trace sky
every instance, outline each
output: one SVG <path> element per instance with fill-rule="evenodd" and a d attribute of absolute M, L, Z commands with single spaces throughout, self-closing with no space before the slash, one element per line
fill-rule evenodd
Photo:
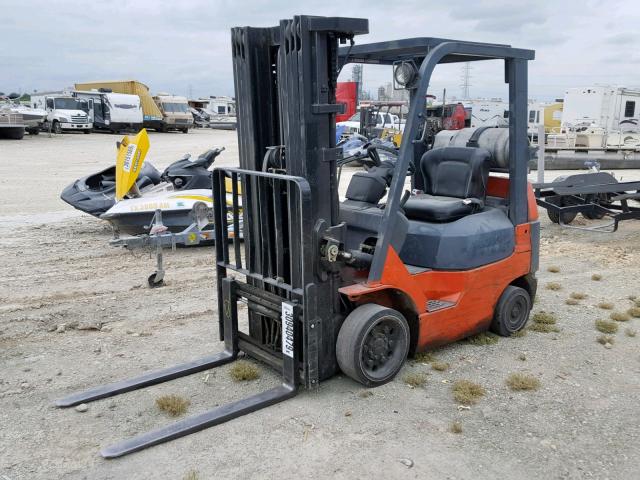
<path fill-rule="evenodd" d="M 529 64 L 529 98 L 544 101 L 562 97 L 566 88 L 603 84 L 640 87 L 640 0 L 527 1 L 477 0 L 472 1 L 388 0 L 352 0 L 348 2 L 261 0 L 238 1 L 218 0 L 115 0 L 111 1 L 25 0 L 19 2 L 0 0 L 0 93 L 58 90 L 78 82 L 97 80 L 136 79 L 148 85 L 153 93 L 166 92 L 193 97 L 234 94 L 229 30 L 235 26 L 274 26 L 281 19 L 301 14 L 368 18 L 370 34 L 356 37 L 357 43 L 423 36 L 506 44 L 536 50 L 536 60 Z M 497 62 L 476 62 L 471 66 L 470 97 L 506 97 L 501 65 Z M 432 77 L 431 90 L 438 98 L 445 87 L 448 97 L 461 95 L 461 66 L 439 66 Z M 391 67 L 365 66 L 363 87 L 375 94 L 379 85 L 391 81 Z M 350 65 L 342 71 L 340 79 L 350 79 Z"/>

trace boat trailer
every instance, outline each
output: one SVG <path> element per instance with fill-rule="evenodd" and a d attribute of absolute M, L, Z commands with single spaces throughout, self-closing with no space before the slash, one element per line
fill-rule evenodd
<path fill-rule="evenodd" d="M 640 219 L 640 207 L 630 205 L 629 201 L 640 201 L 640 181 L 620 182 L 610 173 L 596 171 L 588 173 L 583 173 L 560 177 L 552 182 L 533 184 L 537 204 L 546 210 L 551 221 L 564 227 L 582 230 L 610 233 L 617 231 L 620 221 L 632 219 Z M 570 225 L 579 213 L 589 220 L 599 220 L 607 217 L 612 221 L 592 226 Z"/>
<path fill-rule="evenodd" d="M 215 232 L 213 228 L 209 229 L 202 229 L 200 223 L 196 221 L 180 232 L 176 233 L 171 232 L 168 227 L 163 224 L 162 219 L 162 211 L 157 209 L 152 218 L 148 234 L 136 236 L 116 237 L 110 241 L 110 245 L 118 247 L 123 247 L 129 250 L 144 248 L 148 248 L 155 249 L 156 261 L 156 270 L 147 279 L 150 288 L 156 288 L 164 285 L 164 264 L 163 249 L 170 248 L 174 252 L 178 245 L 183 246 L 194 246 L 213 242 L 215 238 Z"/>

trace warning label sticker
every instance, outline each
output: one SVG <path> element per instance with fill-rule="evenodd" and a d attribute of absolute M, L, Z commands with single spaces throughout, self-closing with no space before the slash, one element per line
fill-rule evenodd
<path fill-rule="evenodd" d="M 293 358 L 294 327 L 294 306 L 288 303 L 284 302 L 282 304 L 282 353 L 288 357 Z"/>

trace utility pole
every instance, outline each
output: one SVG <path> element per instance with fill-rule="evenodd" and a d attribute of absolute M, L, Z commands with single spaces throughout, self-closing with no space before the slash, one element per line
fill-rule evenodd
<path fill-rule="evenodd" d="M 471 77 L 471 66 L 470 62 L 465 62 L 462 67 L 461 83 L 460 87 L 462 88 L 462 99 L 468 100 L 470 96 L 469 92 L 469 88 L 471 85 L 470 81 Z"/>

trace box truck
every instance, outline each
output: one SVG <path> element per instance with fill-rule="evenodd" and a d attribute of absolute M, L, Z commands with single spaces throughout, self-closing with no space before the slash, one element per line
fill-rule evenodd
<path fill-rule="evenodd" d="M 91 133 L 93 126 L 88 114 L 89 107 L 87 101 L 75 98 L 69 93 L 52 92 L 50 93 L 39 93 L 31 95 L 30 103 L 32 107 L 46 110 L 47 114 L 44 124 L 46 130 L 50 129 L 55 133 L 61 133 L 64 131 L 81 131 L 86 134 Z"/>

